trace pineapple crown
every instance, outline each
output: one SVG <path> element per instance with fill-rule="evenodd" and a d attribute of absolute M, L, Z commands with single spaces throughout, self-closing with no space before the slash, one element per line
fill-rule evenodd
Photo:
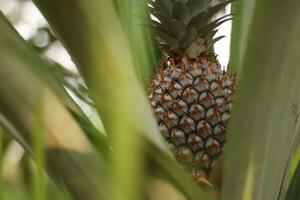
<path fill-rule="evenodd" d="M 190 58 L 196 58 L 203 53 L 209 51 L 213 44 L 225 36 L 214 37 L 217 31 L 217 27 L 227 21 L 232 19 L 232 13 L 213 20 L 213 16 L 221 10 L 227 5 L 233 1 L 231 0 L 216 0 L 218 1 L 210 0 L 148 0 L 151 14 L 159 20 L 151 19 L 151 26 L 152 30 L 163 50 L 169 53 L 182 56 L 186 56 Z"/>

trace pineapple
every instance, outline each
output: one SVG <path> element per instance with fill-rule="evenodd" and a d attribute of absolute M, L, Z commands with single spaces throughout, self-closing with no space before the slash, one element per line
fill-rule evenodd
<path fill-rule="evenodd" d="M 232 99 L 235 87 L 235 80 L 234 76 L 230 71 L 222 70 L 216 56 L 213 51 L 213 44 L 223 37 L 213 38 L 217 31 L 216 28 L 226 21 L 231 19 L 232 14 L 223 16 L 217 19 L 213 19 L 214 15 L 232 1 L 192 0 L 149 0 L 149 7 L 152 15 L 156 17 L 151 20 L 151 28 L 165 54 L 161 60 L 158 72 L 150 85 L 149 100 L 158 122 L 159 129 L 161 133 L 167 141 L 176 158 L 190 173 L 197 181 L 205 180 L 209 175 L 217 160 L 222 152 L 226 137 L 226 132 L 232 104 Z"/>

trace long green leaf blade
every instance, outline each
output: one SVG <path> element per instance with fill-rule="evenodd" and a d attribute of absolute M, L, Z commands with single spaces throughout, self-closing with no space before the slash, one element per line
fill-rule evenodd
<path fill-rule="evenodd" d="M 252 21 L 253 13 L 255 2 L 255 0 L 239 0 L 237 1 L 233 1 L 232 6 L 232 12 L 235 17 L 233 21 L 231 36 L 230 53 L 231 51 L 230 58 L 230 68 L 232 69 L 239 74 L 241 73 L 242 68 L 242 64 L 241 62 L 243 58 L 244 53 L 246 49 L 246 45 L 248 36 L 249 28 Z"/>
<path fill-rule="evenodd" d="M 158 132 L 156 124 L 153 118 L 144 94 L 138 81 L 135 71 L 131 53 L 121 21 L 115 11 L 111 2 L 93 0 L 88 2 L 84 1 L 78 1 L 54 0 L 36 0 L 34 1 L 49 22 L 58 37 L 62 42 L 70 53 L 76 63 L 90 90 L 94 101 L 99 112 L 105 128 L 112 142 L 115 155 L 113 172 L 114 182 L 113 189 L 118 198 L 134 200 L 141 196 L 141 182 L 140 178 L 143 174 L 143 153 L 144 149 L 143 140 L 155 144 L 155 147 L 168 155 L 168 150 Z M 199 188 L 198 192 L 194 194 L 189 194 L 194 200 L 208 196 Z M 189 178 L 185 177 L 186 181 L 182 185 L 188 192 L 192 191 L 187 189 L 191 185 L 198 187 Z M 130 173 L 124 174 L 126 170 L 135 172 L 135 174 Z M 158 160 L 158 155 L 153 155 Z M 175 163 L 168 161 L 171 165 Z M 68 8 L 68 12 L 64 11 Z M 182 176 L 186 176 L 183 172 Z"/>
<path fill-rule="evenodd" d="M 47 167 L 49 173 L 58 183 L 63 182 L 73 193 L 75 199 L 83 199 L 83 197 L 90 199 L 96 199 L 100 197 L 107 200 L 106 183 L 106 178 L 104 177 L 106 168 L 104 161 L 91 145 L 87 139 L 84 133 L 63 104 L 50 88 L 53 88 L 49 83 L 45 77 L 49 76 L 42 71 L 43 67 L 47 68 L 47 63 L 41 60 L 37 55 L 21 38 L 5 19 L 1 13 L 0 18 L 0 74 L 2 78 L 0 80 L 0 111 L 4 116 L 8 122 L 12 122 L 29 145 L 34 133 L 34 123 L 37 119 L 42 120 L 36 115 L 37 105 L 42 104 L 43 116 L 42 114 L 43 131 L 45 139 L 44 143 L 46 150 Z"/>
<path fill-rule="evenodd" d="M 154 71 L 155 66 L 158 62 L 154 51 L 155 45 L 151 40 L 152 40 L 150 32 L 150 26 L 148 22 L 150 16 L 147 4 L 147 0 L 115 0 L 117 5 L 122 24 L 129 42 L 129 45 L 135 70 L 138 76 L 139 80 L 142 84 L 146 84 L 146 83 Z"/>
<path fill-rule="evenodd" d="M 297 129 L 298 124 L 297 115 L 299 112 L 298 106 L 300 102 L 300 96 L 298 86 L 300 82 L 299 40 L 300 29 L 298 12 L 300 11 L 300 3 L 297 1 L 286 2 L 284 8 L 281 1 L 260 0 L 255 2 L 253 18 L 247 19 L 251 21 L 248 34 L 248 38 L 242 37 L 245 52 L 240 63 L 241 70 L 239 85 L 233 113 L 226 152 L 225 169 L 225 179 L 223 185 L 223 191 L 222 198 L 231 200 L 240 199 L 256 199 L 260 200 L 269 199 L 277 199 L 280 191 L 281 184 L 294 140 L 299 133 Z M 273 12 L 266 12 L 267 7 Z M 274 31 L 274 27 L 280 27 Z"/>
<path fill-rule="evenodd" d="M 286 200 L 292 200 L 299 199 L 300 197 L 300 192 L 299 188 L 300 184 L 300 161 L 299 161 L 294 175 L 291 183 L 289 187 L 288 194 L 287 192 Z"/>

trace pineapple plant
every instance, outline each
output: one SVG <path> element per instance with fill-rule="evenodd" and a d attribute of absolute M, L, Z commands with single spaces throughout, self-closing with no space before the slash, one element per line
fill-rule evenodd
<path fill-rule="evenodd" d="M 200 182 L 206 180 L 219 157 L 222 152 L 226 137 L 226 132 L 232 104 L 232 99 L 235 88 L 235 76 L 228 70 L 223 70 L 213 50 L 213 44 L 224 37 L 222 36 L 214 38 L 218 27 L 223 23 L 231 19 L 231 14 L 215 19 L 213 19 L 214 15 L 227 5 L 232 1 L 192 0 L 157 0 L 149 2 L 151 13 L 154 17 L 151 22 L 151 28 L 161 47 L 164 52 L 164 56 L 161 59 L 158 71 L 150 85 L 148 98 L 158 122 L 159 130 L 167 141 L 177 160 L 182 163 L 195 179 Z"/>
<path fill-rule="evenodd" d="M 0 142 L 1 146 L 0 160 L 2 171 L 0 178 L 0 199 L 52 199 L 153 200 L 168 199 L 205 200 L 222 199 L 226 200 L 299 199 L 300 172 L 299 155 L 299 107 L 300 101 L 299 86 L 300 82 L 299 37 L 299 21 L 300 1 L 288 1 L 283 4 L 281 0 L 262 0 L 236 1 L 233 5 L 233 12 L 237 14 L 233 26 L 230 64 L 239 77 L 239 94 L 234 97 L 234 110 L 231 114 L 230 136 L 226 140 L 226 153 L 221 187 L 213 179 L 214 173 L 210 171 L 222 151 L 227 127 L 225 117 L 229 117 L 235 82 L 232 72 L 222 70 L 211 45 L 219 39 L 212 36 L 220 23 L 230 19 L 230 15 L 218 20 L 212 16 L 228 2 L 204 1 L 149 0 L 141 7 L 140 0 L 103 1 L 33 0 L 49 23 L 52 31 L 69 53 L 80 74 L 74 74 L 46 59 L 39 49 L 38 54 L 28 43 L 28 38 L 18 34 L 20 26 L 13 20 L 9 23 L 9 13 L 0 14 Z M 156 124 L 139 81 L 144 79 L 152 69 L 156 55 L 150 47 L 148 39 L 149 28 L 139 25 L 149 16 L 148 5 L 157 20 L 152 21 L 153 30 L 165 54 L 160 63 L 160 69 L 153 80 L 150 92 L 150 100 L 156 112 L 161 131 L 167 139 L 181 165 L 169 154 L 168 147 L 156 129 Z M 84 112 L 85 106 L 77 101 L 81 94 L 89 100 L 96 116 L 100 118 L 104 129 L 100 129 L 91 116 Z M 32 173 L 6 173 L 13 169 L 10 160 L 16 162 L 17 169 L 22 164 L 21 155 L 32 164 Z M 186 167 L 196 179 L 207 178 L 215 186 L 207 190 L 193 182 L 182 166 Z M 84 93 L 69 93 L 78 77 L 83 79 Z M 6 179 L 12 174 L 19 182 L 16 186 Z M 216 134 L 214 125 L 223 127 L 222 135 Z M 202 92 L 196 82 L 202 80 L 205 84 Z M 193 26 L 188 24 L 203 11 Z M 184 37 L 193 38 L 183 47 Z M 198 154 L 207 156 L 207 165 L 201 158 Z M 216 144 L 216 155 L 209 144 Z M 26 150 L 21 153 L 16 141 Z M 199 124 L 199 120 L 206 122 L 207 126 Z M 18 154 L 11 154 L 12 150 L 17 150 Z M 197 107 L 204 113 L 195 112 Z M 195 142 L 190 143 L 192 134 Z M 191 120 L 195 123 L 189 128 Z M 179 34 L 184 35 L 180 41 Z M 178 109 L 178 105 L 186 105 Z M 220 99 L 225 103 L 219 104 Z"/>

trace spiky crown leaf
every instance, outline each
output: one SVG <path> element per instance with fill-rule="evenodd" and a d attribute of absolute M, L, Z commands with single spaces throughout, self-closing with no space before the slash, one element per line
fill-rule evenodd
<path fill-rule="evenodd" d="M 178 55 L 185 55 L 191 58 L 196 58 L 202 53 L 207 51 L 212 45 L 224 36 L 214 38 L 217 31 L 217 27 L 227 21 L 232 19 L 232 14 L 222 16 L 222 17 L 212 20 L 213 16 L 221 10 L 233 0 L 219 0 L 215 3 L 211 0 L 149 0 L 149 6 L 152 15 L 156 17 L 159 21 L 152 19 L 151 22 L 151 27 L 153 32 L 164 49 Z"/>

